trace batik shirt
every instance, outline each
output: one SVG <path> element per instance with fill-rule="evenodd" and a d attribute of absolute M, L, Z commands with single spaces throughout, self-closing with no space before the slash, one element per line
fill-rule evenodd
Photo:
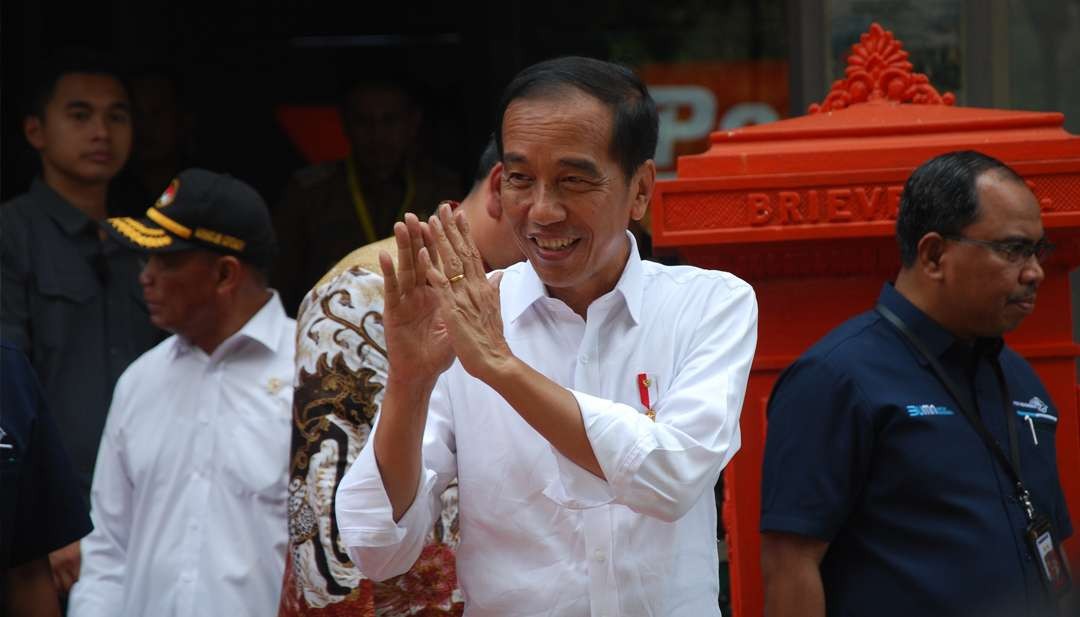
<path fill-rule="evenodd" d="M 442 514 L 428 533 L 427 542 L 417 563 L 405 574 L 378 584 L 366 579 L 351 562 L 339 534 L 334 509 L 334 497 L 339 482 L 367 440 L 382 399 L 388 366 L 381 320 L 383 305 L 383 283 L 376 260 L 380 249 L 396 255 L 392 238 L 358 249 L 341 261 L 306 295 L 300 307 L 298 323 L 289 506 L 289 547 L 279 617 L 346 615 L 461 615 L 463 599 L 456 583 L 454 550 L 458 542 L 456 484 L 442 493 Z"/>

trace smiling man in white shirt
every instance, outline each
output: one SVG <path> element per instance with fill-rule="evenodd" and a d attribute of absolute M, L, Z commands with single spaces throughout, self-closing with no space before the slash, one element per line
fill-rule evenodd
<path fill-rule="evenodd" d="M 109 218 L 104 227 L 114 238 L 147 256 L 140 280 L 152 323 L 175 334 L 136 360 L 119 379 L 106 425 L 91 490 L 91 513 L 95 530 L 82 541 L 82 574 L 70 597 L 70 617 L 246 615 L 263 616 L 276 612 L 284 564 L 286 540 L 287 453 L 289 449 L 295 322 L 287 317 L 276 293 L 267 288 L 265 269 L 274 255 L 275 242 L 267 206 L 251 187 L 231 177 L 193 168 L 180 174 L 142 219 Z"/>
<path fill-rule="evenodd" d="M 506 87 L 495 130 L 504 167 L 500 190 L 504 212 L 528 261 L 487 278 L 465 220 L 444 207 L 426 224 L 409 215 L 395 227 L 399 265 L 381 255 L 386 290 L 384 325 L 391 371 L 374 434 L 338 489 L 338 526 L 351 557 L 365 575 L 379 580 L 405 571 L 416 559 L 438 510 L 436 496 L 454 478 L 458 478 L 461 534 L 457 566 L 468 617 L 520 615 L 658 615 L 684 617 L 719 615 L 715 507 L 712 486 L 739 445 L 738 419 L 756 341 L 757 307 L 751 286 L 727 273 L 643 262 L 626 225 L 644 215 L 655 184 L 656 108 L 641 81 L 626 68 L 591 59 L 568 57 L 527 67 Z"/>

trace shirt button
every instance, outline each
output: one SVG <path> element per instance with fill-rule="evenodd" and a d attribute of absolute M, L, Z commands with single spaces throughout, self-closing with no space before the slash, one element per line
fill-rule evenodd
<path fill-rule="evenodd" d="M 604 563 L 606 559 L 605 553 L 601 549 L 596 549 L 594 553 L 594 560 L 598 563 Z"/>
<path fill-rule="evenodd" d="M 579 358 L 579 362 L 582 364 L 588 364 L 590 360 L 589 356 L 587 355 L 581 355 Z"/>

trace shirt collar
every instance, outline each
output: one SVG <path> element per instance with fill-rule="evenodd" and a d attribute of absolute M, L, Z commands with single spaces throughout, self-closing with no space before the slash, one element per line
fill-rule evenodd
<path fill-rule="evenodd" d="M 288 319 L 277 291 L 272 291 L 272 297 L 236 332 L 223 341 L 214 351 L 210 358 L 219 358 L 233 349 L 243 340 L 251 340 L 262 346 L 271 353 L 277 353 L 281 342 L 281 333 L 286 319 Z M 173 353 L 174 357 L 179 357 L 195 349 L 194 345 L 182 336 L 175 336 L 174 340 Z"/>
<path fill-rule="evenodd" d="M 526 260 L 524 263 L 512 268 L 520 272 L 521 278 L 512 289 L 503 289 L 502 300 L 506 307 L 506 315 L 509 322 L 515 321 L 530 307 L 537 301 L 548 296 L 547 289 L 530 263 Z M 629 313 L 635 323 L 639 323 L 644 286 L 642 262 L 633 233 L 625 231 L 630 247 L 630 253 L 619 280 L 614 289 L 623 299 Z"/>
<path fill-rule="evenodd" d="M 92 225 L 92 220 L 83 212 L 68 202 L 58 193 L 48 185 L 39 176 L 32 181 L 30 191 L 39 207 L 60 226 L 62 230 L 70 236 L 76 235 L 84 231 L 88 226 Z"/>
<path fill-rule="evenodd" d="M 893 311 L 918 338 L 935 357 L 940 357 L 954 347 L 963 349 L 969 357 L 972 352 L 990 357 L 996 357 L 1003 349 L 1003 340 L 999 337 L 987 337 L 976 339 L 974 347 L 966 344 L 927 315 L 896 290 L 892 283 L 886 283 L 879 296 L 878 303 Z M 920 362 L 926 362 L 920 357 Z"/>

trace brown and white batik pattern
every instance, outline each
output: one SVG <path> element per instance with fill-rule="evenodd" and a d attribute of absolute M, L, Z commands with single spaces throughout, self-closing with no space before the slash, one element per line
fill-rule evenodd
<path fill-rule="evenodd" d="M 388 366 L 381 320 L 383 305 L 381 277 L 372 273 L 378 243 L 352 253 L 304 298 L 297 321 L 296 366 L 288 511 L 290 542 L 280 612 L 281 617 L 300 615 L 461 615 L 464 601 L 456 583 L 453 551 L 458 542 L 456 485 L 452 485 L 443 496 L 444 511 L 417 563 L 408 573 L 379 584 L 363 578 L 350 561 L 337 531 L 333 500 L 339 482 L 367 440 L 382 398 Z"/>

